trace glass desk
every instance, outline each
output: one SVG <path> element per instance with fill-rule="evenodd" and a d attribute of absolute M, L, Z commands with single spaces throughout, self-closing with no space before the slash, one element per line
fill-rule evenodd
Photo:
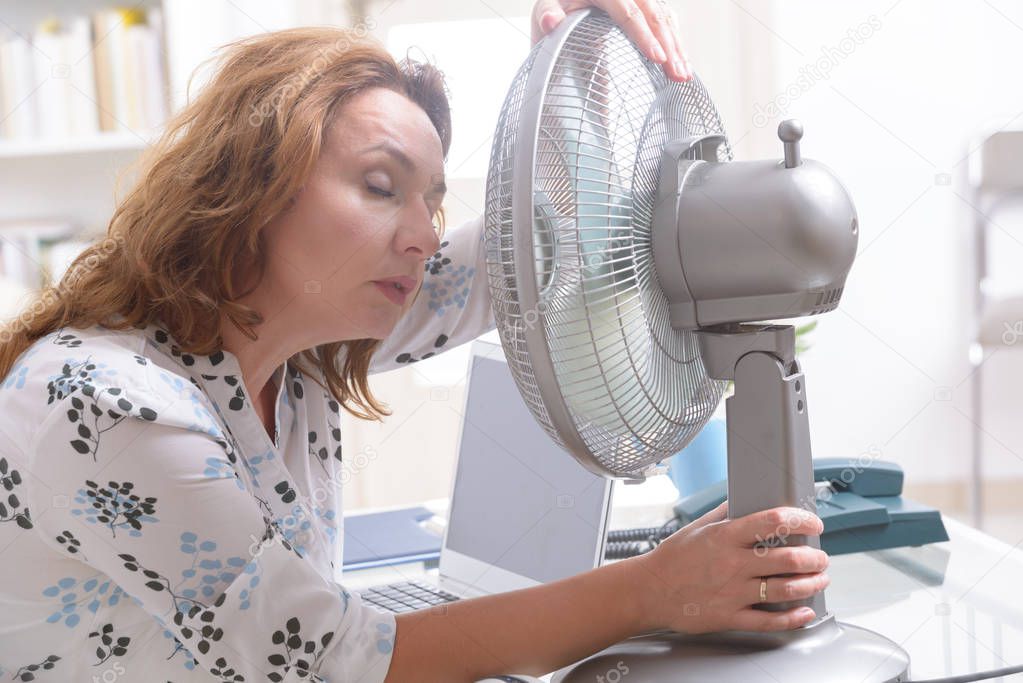
<path fill-rule="evenodd" d="M 924 546 L 832 556 L 828 572 L 832 581 L 826 592 L 828 608 L 841 621 L 875 630 L 900 644 L 911 656 L 911 678 L 928 679 L 1023 664 L 1023 539 L 1014 547 L 945 516 L 944 520 L 951 541 Z M 347 587 L 358 589 L 372 585 L 418 578 L 438 570 L 410 564 L 346 573 L 343 580 Z M 616 509 L 612 517 L 611 528 L 648 525 L 669 515 L 659 503 L 656 509 Z M 444 501 L 434 501 L 428 507 L 443 515 Z"/>

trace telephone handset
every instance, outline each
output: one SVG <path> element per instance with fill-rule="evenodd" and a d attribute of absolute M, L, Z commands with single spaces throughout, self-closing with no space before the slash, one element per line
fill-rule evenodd
<path fill-rule="evenodd" d="M 949 540 L 939 511 L 902 497 L 904 474 L 901 468 L 893 462 L 855 458 L 822 458 L 814 460 L 814 480 L 818 483 L 816 499 L 817 513 L 824 523 L 824 531 L 821 537 L 821 548 L 830 555 L 904 546 L 915 546 Z M 727 495 L 727 481 L 720 481 L 679 500 L 674 507 L 675 516 L 660 527 L 641 528 L 609 531 L 604 559 L 619 559 L 647 552 L 678 529 L 714 509 L 724 501 Z"/>

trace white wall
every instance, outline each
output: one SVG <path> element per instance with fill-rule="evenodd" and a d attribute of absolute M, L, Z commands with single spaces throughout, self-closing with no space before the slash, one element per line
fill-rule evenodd
<path fill-rule="evenodd" d="M 860 250 L 839 309 L 820 317 L 810 351 L 802 356 L 811 401 L 812 434 L 815 456 L 855 456 L 873 449 L 905 466 L 909 482 L 958 480 L 968 472 L 970 422 L 968 349 L 971 274 L 968 229 L 974 216 L 964 178 L 969 140 L 982 125 L 1023 126 L 1023 96 L 1015 74 L 1023 59 L 1023 7 L 1016 1 L 870 0 L 854 3 L 831 0 L 672 0 L 683 20 L 683 37 L 695 67 L 713 95 L 739 160 L 781 154 L 774 130 L 780 117 L 761 118 L 765 107 L 792 85 L 795 96 L 785 114 L 800 117 L 806 126 L 803 153 L 832 167 L 849 187 L 860 213 Z M 529 47 L 523 20 L 530 8 L 529 0 L 453 0 L 443 3 L 379 0 L 368 8 L 377 36 L 393 45 L 414 42 L 451 74 L 454 129 L 447 211 L 453 225 L 481 212 L 489 135 L 512 64 Z M 387 505 L 446 495 L 454 454 L 466 358 L 465 347 L 372 380 L 375 390 L 396 412 L 383 426 L 346 419 L 344 437 L 348 454 L 373 446 L 377 458 L 349 486 L 349 506 Z M 213 47 L 241 35 L 301 23 L 345 21 L 343 3 L 312 0 L 290 3 L 262 3 L 251 0 L 165 0 L 172 78 L 178 104 L 190 71 Z M 1003 351 L 986 363 L 989 384 L 986 456 L 992 477 L 1023 476 L 1023 434 L 1016 425 L 1017 390 L 1023 367 L 1015 352 Z M 1020 277 L 1023 246 L 1017 216 L 1000 216 L 993 253 L 1000 274 Z M 65 201 L 92 201 L 78 208 L 90 223 L 102 224 L 111 196 L 74 190 L 87 175 L 68 159 Z M 430 46 L 428 32 L 388 32 L 394 26 L 458 19 L 476 32 Z M 824 48 L 832 53 L 830 76 L 797 89 L 801 68 L 816 63 Z M 22 175 L 46 160 L 25 160 L 0 166 L 0 180 Z M 874 20 L 869 38 L 844 46 L 846 32 Z M 20 205 L 0 188 L 6 214 L 16 215 Z M 133 155 L 101 162 L 108 174 Z"/>
<path fill-rule="evenodd" d="M 848 3 L 786 0 L 772 3 L 746 3 L 776 44 L 773 78 L 778 93 L 797 80 L 799 68 L 821 57 L 823 47 L 839 49 L 850 28 L 875 25 L 847 56 L 836 59 L 831 75 L 795 98 L 788 110 L 806 124 L 803 153 L 835 168 L 850 189 L 860 213 L 860 250 L 839 309 L 821 318 L 811 351 L 803 357 L 812 399 L 813 441 L 816 456 L 853 455 L 877 448 L 883 457 L 903 464 L 910 482 L 964 478 L 968 470 L 971 423 L 968 351 L 972 278 L 969 227 L 975 216 L 966 182 L 968 142 L 981 126 L 1023 126 L 1023 92 L 1012 74 L 1023 59 L 1023 8 L 1017 3 L 907 0 Z M 1019 358 L 997 357 L 983 372 L 997 383 L 986 398 L 994 409 L 984 443 L 990 476 L 1023 475 L 1023 434 L 1013 428 L 1018 407 Z M 751 115 L 732 131 L 767 141 L 773 134 L 772 125 L 757 128 Z M 1018 238 L 1000 240 L 1000 255 L 1019 264 L 1022 254 Z"/>
<path fill-rule="evenodd" d="M 258 0 L 163 0 L 168 46 L 168 60 L 172 101 L 176 109 L 187 101 L 188 81 L 197 65 L 211 56 L 217 48 L 231 41 L 258 33 L 317 23 L 342 24 L 347 20 L 344 3 L 325 0 L 291 0 L 287 2 L 262 2 Z M 192 85 L 193 94 L 209 75 L 207 71 L 200 71 Z"/>
<path fill-rule="evenodd" d="M 377 35 L 397 57 L 414 45 L 413 57 L 431 60 L 445 71 L 451 92 L 453 139 L 447 166 L 449 191 L 445 207 L 452 227 L 482 213 L 492 135 L 504 96 L 515 72 L 529 48 L 528 2 L 458 0 L 441 4 L 377 2 L 370 14 Z M 450 478 L 453 470 L 468 358 L 468 344 L 439 356 L 370 380 L 376 394 L 389 403 L 395 414 L 380 426 L 347 417 L 342 425 L 345 453 L 376 452 L 372 466 L 359 471 L 346 488 L 347 507 L 395 505 L 449 494 Z M 765 66 L 758 56 L 771 52 L 771 44 L 754 27 L 733 25 L 727 4 L 694 0 L 679 7 L 687 20 L 716 28 L 691 32 L 690 51 L 725 117 L 741 118 L 744 92 L 768 94 L 760 77 Z M 736 72 L 730 60 L 739 60 L 744 67 Z"/>
<path fill-rule="evenodd" d="M 781 155 L 774 128 L 785 115 L 800 117 L 806 126 L 803 153 L 832 167 L 849 187 L 860 214 L 860 250 L 839 309 L 820 317 L 810 350 L 802 356 L 811 402 L 814 456 L 856 456 L 869 452 L 904 465 L 909 483 L 963 481 L 969 470 L 971 418 L 968 352 L 972 278 L 969 227 L 973 218 L 965 176 L 968 142 L 982 126 L 1023 125 L 1023 94 L 1013 75 L 1023 58 L 1023 6 L 1008 2 L 975 3 L 919 0 L 848 2 L 812 0 L 766 0 L 712 3 L 696 1 L 673 3 L 683 19 L 683 35 L 694 64 L 717 103 L 739 159 Z M 986 364 L 988 414 L 984 441 L 987 472 L 993 477 L 1023 475 L 1023 435 L 1016 427 L 1017 383 L 1023 376 L 1023 365 L 1013 352 L 1002 352 Z M 384 460 L 404 461 L 410 448 L 415 462 L 437 462 L 442 472 L 449 468 L 455 421 L 416 398 L 396 409 L 416 408 L 423 425 L 408 428 L 409 444 L 396 432 L 388 440 Z M 407 20 L 435 21 L 440 15 L 473 18 L 520 8 L 465 1 L 431 9 L 391 5 L 380 28 Z M 452 213 L 464 218 L 480 208 L 484 182 L 460 179 Z M 1018 272 L 1023 239 L 1003 234 L 994 251 L 1002 273 Z M 420 378 L 401 370 L 379 381 L 383 393 L 425 378 L 430 364 L 452 363 L 453 357 L 419 363 Z M 385 469 L 375 466 L 364 482 L 367 500 L 391 500 L 396 469 L 386 489 L 371 480 Z M 829 53 L 829 75 L 797 88 L 801 71 Z M 783 116 L 764 116 L 766 106 L 791 87 L 793 94 Z M 466 96 L 455 90 L 456 142 L 459 134 L 457 108 Z M 850 29 L 863 31 L 858 41 L 844 41 Z M 360 428 L 351 425 L 346 433 L 355 438 Z"/>

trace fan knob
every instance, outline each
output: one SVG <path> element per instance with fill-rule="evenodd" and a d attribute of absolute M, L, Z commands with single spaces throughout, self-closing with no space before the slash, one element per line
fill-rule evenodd
<path fill-rule="evenodd" d="M 802 164 L 799 146 L 799 142 L 803 135 L 803 127 L 800 121 L 796 119 L 788 119 L 781 122 L 778 127 L 778 136 L 784 144 L 784 162 L 786 168 L 793 168 Z"/>

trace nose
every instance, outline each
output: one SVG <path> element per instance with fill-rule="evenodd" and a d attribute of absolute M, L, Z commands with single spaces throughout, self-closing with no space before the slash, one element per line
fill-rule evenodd
<path fill-rule="evenodd" d="M 416 253 L 418 258 L 424 260 L 435 253 L 439 248 L 440 242 L 436 227 L 432 219 L 429 207 L 426 202 L 421 200 L 408 202 L 401 212 L 396 237 L 396 248 L 403 254 L 411 252 Z"/>

